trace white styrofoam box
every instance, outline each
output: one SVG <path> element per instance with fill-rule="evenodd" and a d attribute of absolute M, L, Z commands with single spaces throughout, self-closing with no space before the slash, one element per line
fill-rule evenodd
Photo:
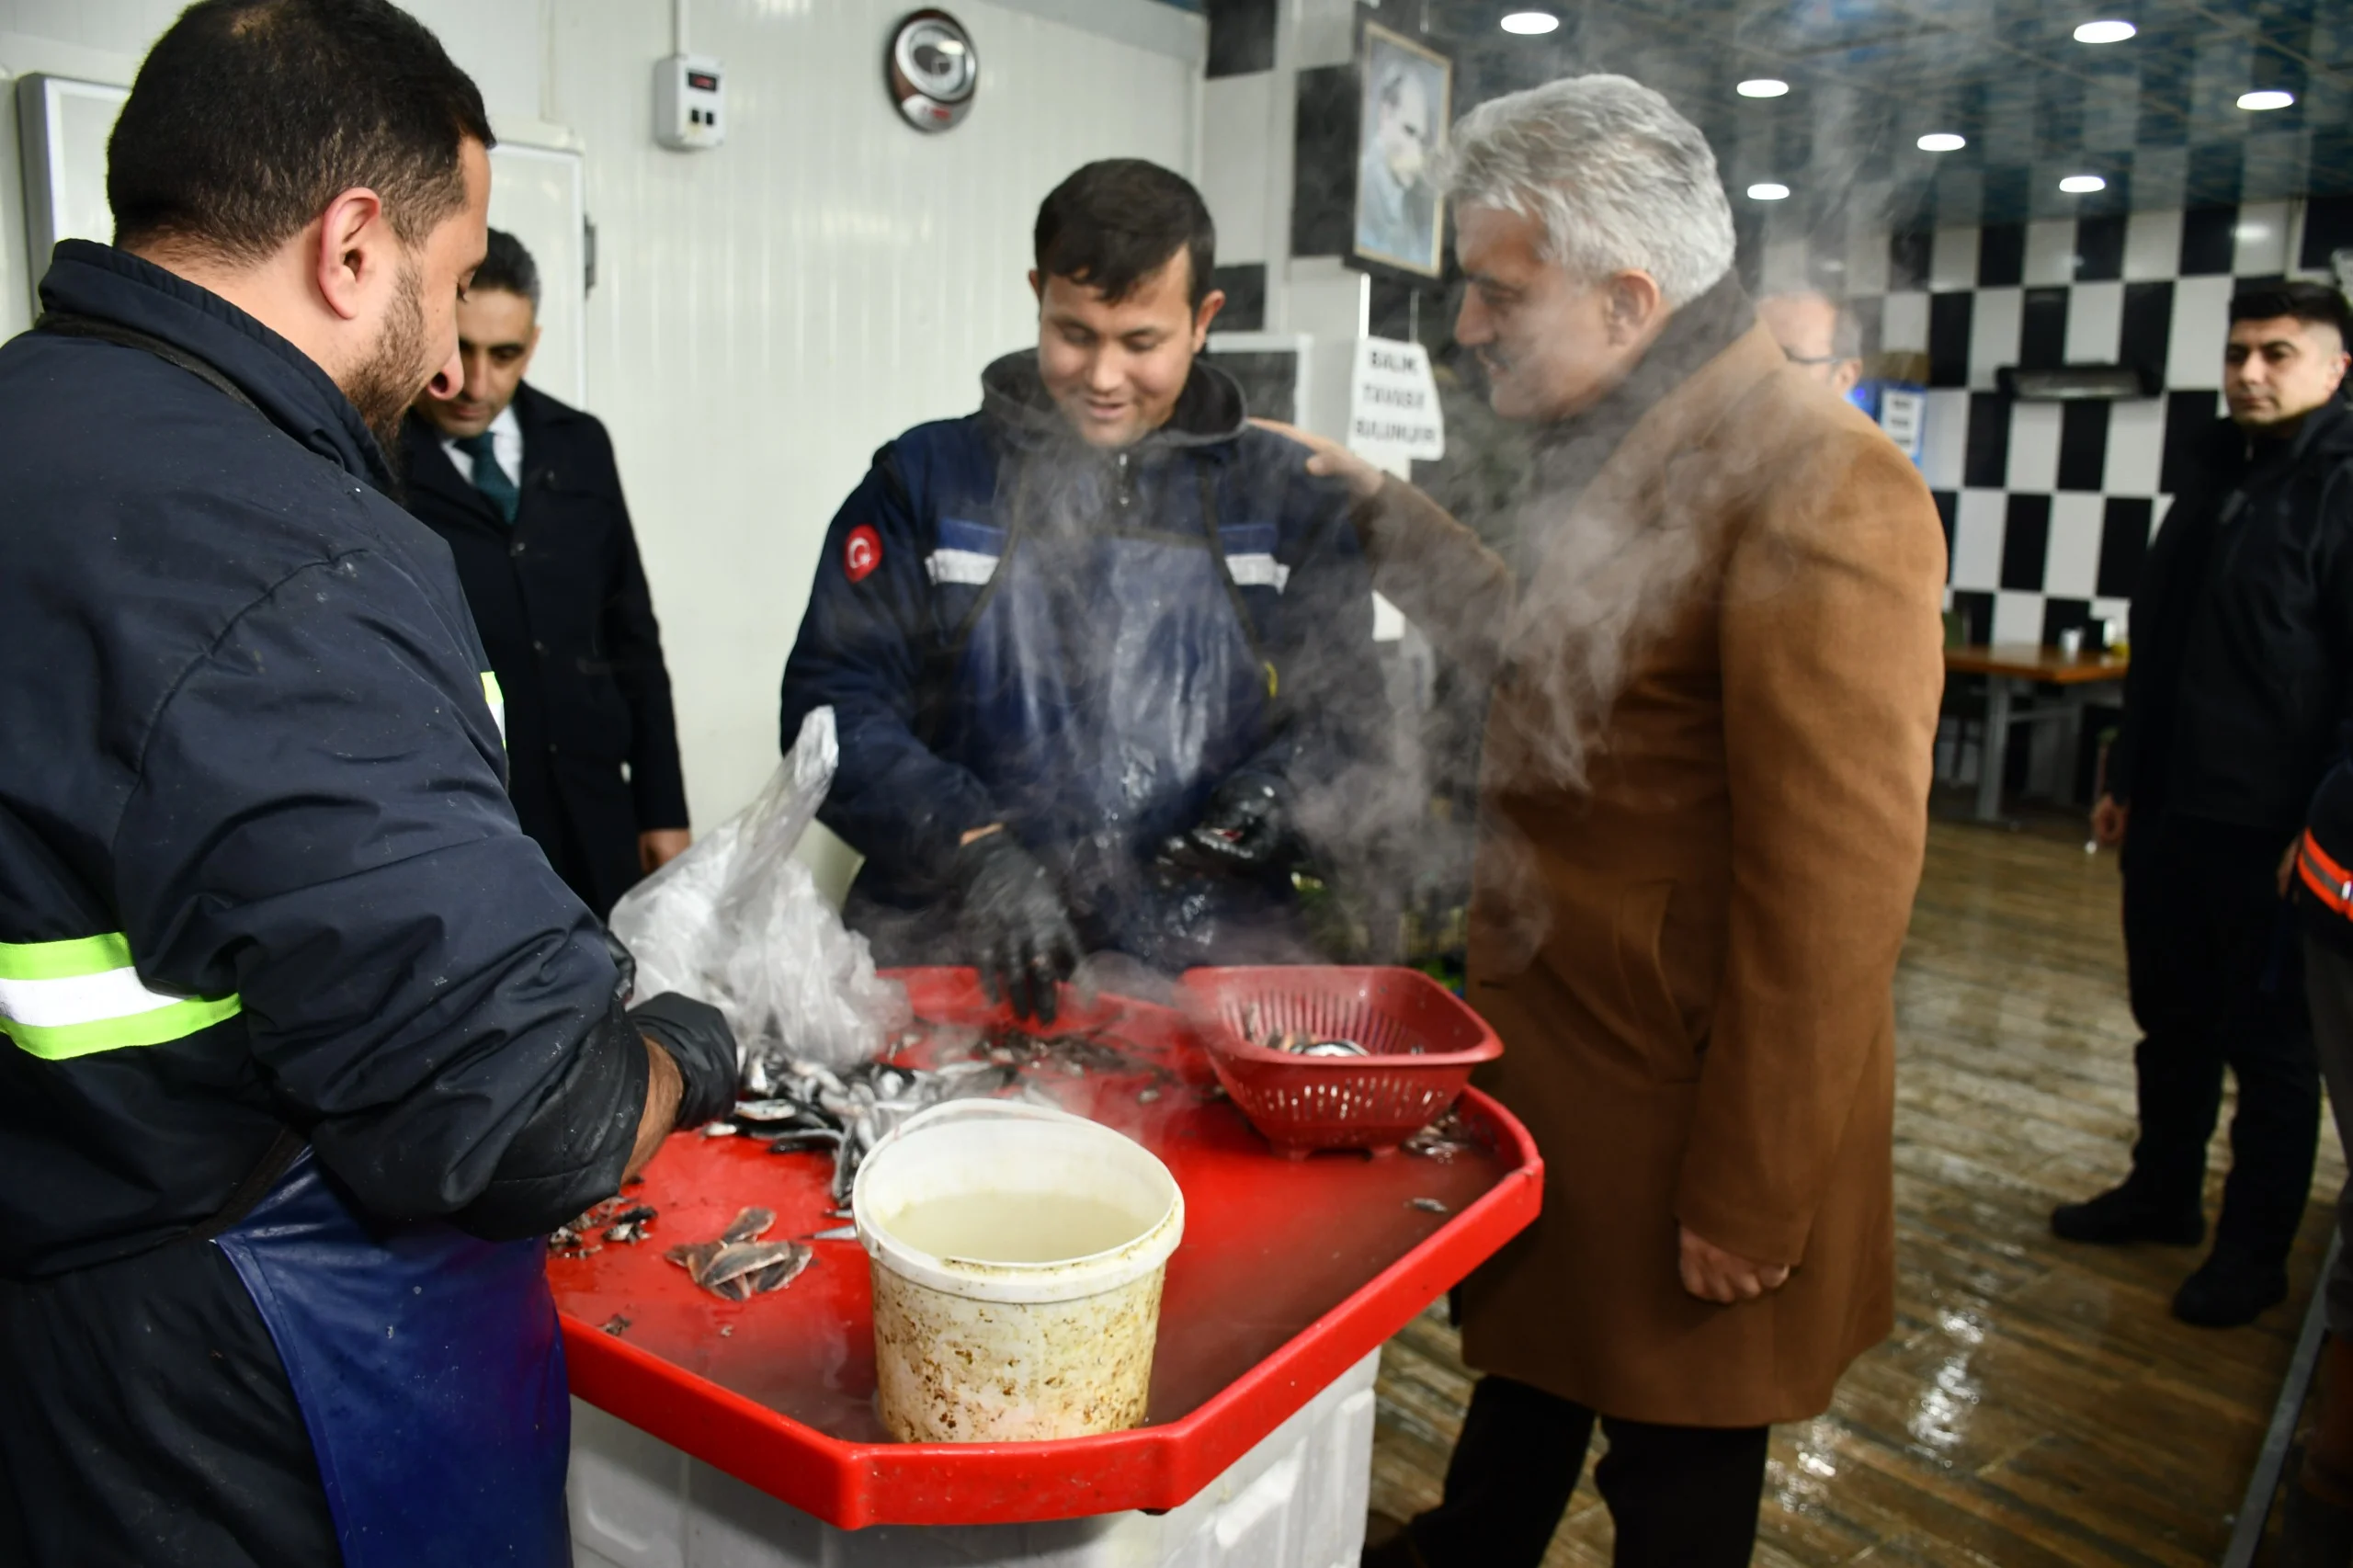
<path fill-rule="evenodd" d="M 1359 1557 L 1367 1513 L 1378 1352 L 1362 1359 L 1183 1506 L 1158 1517 L 1134 1512 L 1044 1523 L 954 1527 L 878 1526 L 849 1532 L 823 1522 L 590 1405 L 575 1400 L 568 1501 L 577 1568 L 1353 1568 Z"/>

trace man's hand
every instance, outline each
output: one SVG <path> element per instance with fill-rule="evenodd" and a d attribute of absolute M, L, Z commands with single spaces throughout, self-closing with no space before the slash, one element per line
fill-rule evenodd
<path fill-rule="evenodd" d="M 627 1010 L 628 1019 L 648 1041 L 665 1055 L 678 1082 L 670 1126 L 680 1129 L 696 1127 L 726 1114 L 735 1103 L 740 1070 L 737 1044 L 724 1016 L 715 1006 L 673 993 L 665 993 Z M 648 1101 L 654 1103 L 655 1085 L 649 1083 Z"/>
<path fill-rule="evenodd" d="M 1320 477 L 1338 477 L 1356 499 L 1369 499 L 1378 492 L 1387 476 L 1381 469 L 1337 442 L 1282 422 L 1256 417 L 1250 422 L 1311 449 L 1306 464 L 1308 472 Z"/>
<path fill-rule="evenodd" d="M 2103 847 L 2119 847 L 2125 842 L 2131 810 L 2129 803 L 2117 801 L 2113 796 L 2103 793 L 2099 799 L 2091 814 L 2091 830 L 2094 843 Z"/>
<path fill-rule="evenodd" d="M 2292 884 L 2297 859 L 2302 841 L 2300 837 L 2289 845 L 2277 869 L 2277 882 L 2279 896 L 2283 900 L 2288 897 Z"/>
<path fill-rule="evenodd" d="M 683 1087 L 682 1076 L 671 1056 L 650 1038 L 640 1037 L 649 1060 L 649 1078 L 646 1100 L 623 1177 L 625 1182 L 639 1176 L 675 1127 Z"/>
<path fill-rule="evenodd" d="M 1084 952 L 1053 878 L 1010 832 L 994 824 L 964 835 L 952 864 L 960 927 L 989 998 L 1008 1000 L 1016 1017 L 1052 1023 L 1057 1012 L 1059 984 L 1074 971 Z"/>
<path fill-rule="evenodd" d="M 1272 774 L 1254 770 L 1229 777 L 1211 795 L 1197 825 L 1169 839 L 1162 856 L 1172 864 L 1195 872 L 1256 877 L 1270 875 L 1281 867 L 1294 846 L 1286 785 Z"/>
<path fill-rule="evenodd" d="M 646 831 L 638 836 L 638 851 L 642 875 L 650 875 L 688 848 L 691 842 L 691 832 L 688 828 Z"/>
<path fill-rule="evenodd" d="M 1789 1266 L 1758 1264 L 1716 1246 L 1686 1227 L 1679 1227 L 1681 1282 L 1688 1294 L 1723 1305 L 1756 1299 L 1783 1285 L 1791 1274 Z"/>

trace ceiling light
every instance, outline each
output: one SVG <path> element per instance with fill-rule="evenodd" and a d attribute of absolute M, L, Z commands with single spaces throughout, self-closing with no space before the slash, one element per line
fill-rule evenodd
<path fill-rule="evenodd" d="M 2107 183 L 2103 176 L 2089 174 L 2064 176 L 2059 183 L 2060 190 L 2069 194 L 2087 194 L 2106 189 Z"/>
<path fill-rule="evenodd" d="M 1500 21 L 1502 28 L 1510 33 L 1533 36 L 1551 33 L 1559 28 L 1561 22 L 1557 17 L 1548 13 L 1536 11 L 1522 11 L 1505 15 Z"/>
<path fill-rule="evenodd" d="M 2293 104 L 2296 98 L 2291 92 L 2277 89 L 2249 91 L 2236 98 L 2236 106 L 2244 110 L 2258 112 L 2283 108 Z"/>
<path fill-rule="evenodd" d="M 2131 22 L 2120 19 L 2100 19 L 2083 23 L 2076 27 L 2073 35 L 2076 41 L 2091 44 L 2101 44 L 2123 41 L 2135 36 L 2137 28 Z"/>
<path fill-rule="evenodd" d="M 1761 201 L 1775 201 L 1787 199 L 1791 193 L 1788 186 L 1775 182 L 1761 182 L 1749 185 L 1745 194 L 1752 199 Z"/>
<path fill-rule="evenodd" d="M 1930 132 L 1918 138 L 1916 145 L 1920 150 L 1932 153 L 1944 153 L 1961 150 L 1967 145 L 1966 139 L 1958 133 L 1949 132 Z"/>
<path fill-rule="evenodd" d="M 1737 84 L 1735 91 L 1741 96 L 1753 98 L 1771 98 L 1787 95 L 1790 90 L 1788 82 L 1776 78 L 1762 77 L 1745 80 Z"/>

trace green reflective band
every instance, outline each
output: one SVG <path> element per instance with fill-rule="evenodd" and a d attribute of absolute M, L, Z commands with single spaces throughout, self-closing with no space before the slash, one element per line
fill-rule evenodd
<path fill-rule="evenodd" d="M 30 981 L 71 978 L 102 973 L 131 967 L 133 962 L 125 935 L 119 932 L 83 938 L 25 944 L 0 943 L 0 979 Z"/>
<path fill-rule="evenodd" d="M 501 686 L 494 672 L 483 671 L 480 676 L 483 696 L 500 737 L 503 749 L 506 744 L 506 705 Z"/>
<path fill-rule="evenodd" d="M 0 1032 L 11 1037 L 21 1049 L 46 1061 L 62 1061 L 114 1050 L 163 1044 L 192 1035 L 239 1014 L 243 1008 L 239 995 L 215 999 L 191 999 L 121 1017 L 96 1020 L 85 1023 L 44 1026 L 25 1024 L 0 1016 Z"/>

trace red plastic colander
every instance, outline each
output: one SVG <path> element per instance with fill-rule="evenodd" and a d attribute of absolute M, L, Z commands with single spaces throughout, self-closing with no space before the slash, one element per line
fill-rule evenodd
<path fill-rule="evenodd" d="M 1377 1155 L 1392 1153 L 1406 1138 L 1447 1112 L 1463 1090 L 1473 1066 L 1501 1055 L 1501 1041 L 1476 1013 L 1429 976 L 1405 969 L 1267 966 L 1191 970 L 1180 980 L 1184 1009 L 1205 1040 L 1212 1068 L 1233 1101 L 1279 1152 L 1296 1159 L 1324 1149 L 1370 1149 Z M 1353 1041 L 1371 1054 L 1362 1057 L 1310 1057 L 1272 1050 L 1253 1042 L 1273 1031 Z"/>

